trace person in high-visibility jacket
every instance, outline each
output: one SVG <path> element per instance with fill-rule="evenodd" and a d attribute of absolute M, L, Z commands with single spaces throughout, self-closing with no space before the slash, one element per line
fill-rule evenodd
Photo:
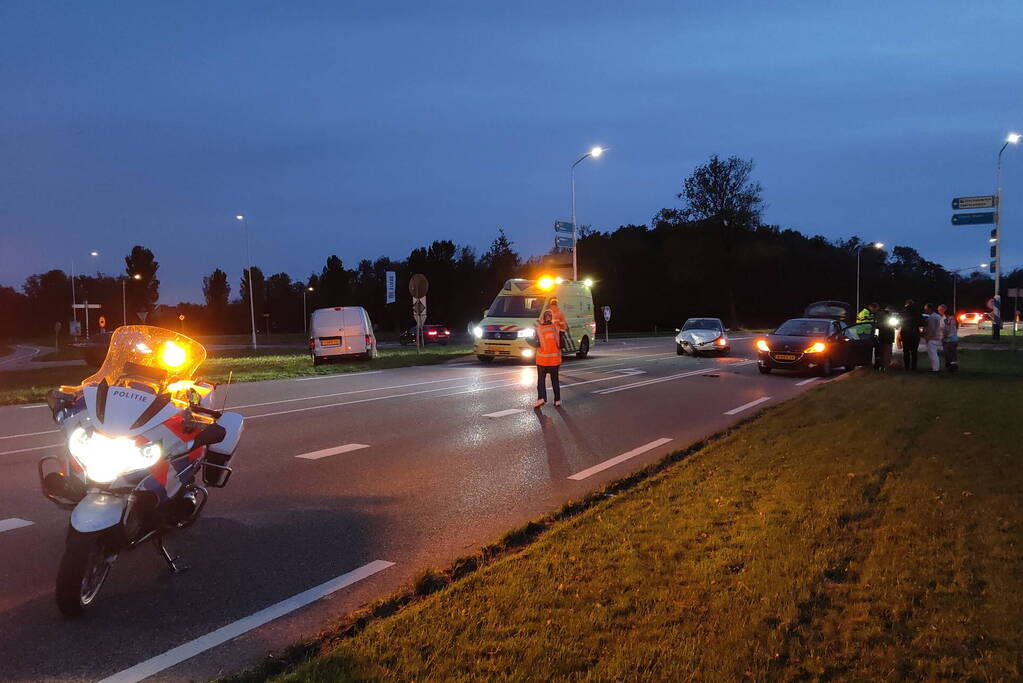
<path fill-rule="evenodd" d="M 541 408 L 547 401 L 546 377 L 550 375 L 554 398 L 554 403 L 556 407 L 561 405 L 559 375 L 559 369 L 562 359 L 560 344 L 560 332 L 557 326 L 553 321 L 553 312 L 549 309 L 543 312 L 540 323 L 536 327 L 535 339 L 538 347 L 535 355 L 537 371 L 537 390 L 538 398 L 534 408 Z"/>
<path fill-rule="evenodd" d="M 878 312 L 880 308 L 879 304 L 875 303 L 870 303 L 857 314 L 856 322 L 859 323 L 868 322 L 873 323 L 877 322 Z"/>
<path fill-rule="evenodd" d="M 569 330 L 566 318 L 563 312 L 560 311 L 557 298 L 552 298 L 549 303 L 549 309 L 552 315 L 552 321 L 559 331 L 560 347 L 563 349 L 572 350 L 573 346 L 568 332 Z"/>

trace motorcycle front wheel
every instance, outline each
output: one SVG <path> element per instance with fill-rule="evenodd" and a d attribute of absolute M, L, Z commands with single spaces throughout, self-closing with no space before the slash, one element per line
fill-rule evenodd
<path fill-rule="evenodd" d="M 102 533 L 82 533 L 70 528 L 68 535 L 64 554 L 59 567 L 56 585 L 56 599 L 59 610 L 66 616 L 79 616 L 95 600 L 107 577 L 116 555 L 110 551 Z"/>

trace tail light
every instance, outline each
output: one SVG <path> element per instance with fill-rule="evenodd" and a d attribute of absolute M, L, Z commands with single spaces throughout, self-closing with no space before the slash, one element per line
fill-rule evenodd
<path fill-rule="evenodd" d="M 438 334 L 437 330 L 434 330 L 432 329 L 427 331 L 427 335 L 430 336 L 435 336 Z"/>
<path fill-rule="evenodd" d="M 365 334 L 365 343 L 367 347 L 368 347 L 372 346 L 373 338 L 372 336 L 367 334 L 366 336 Z"/>
<path fill-rule="evenodd" d="M 310 338 L 308 342 L 308 345 L 310 349 L 314 349 L 315 347 L 315 340 L 311 338 Z"/>
<path fill-rule="evenodd" d="M 445 328 L 443 332 L 444 335 L 446 336 L 450 336 L 450 334 L 451 334 L 449 330 Z"/>

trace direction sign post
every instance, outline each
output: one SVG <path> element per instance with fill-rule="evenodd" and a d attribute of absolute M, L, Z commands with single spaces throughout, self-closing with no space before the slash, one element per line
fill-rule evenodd
<path fill-rule="evenodd" d="M 90 304 L 86 301 L 81 304 L 73 304 L 73 309 L 83 309 L 85 320 L 85 335 L 87 339 L 90 335 L 88 310 L 92 309 L 99 309 L 103 306 L 99 304 Z"/>
<path fill-rule="evenodd" d="M 555 246 L 558 248 L 571 248 L 573 243 L 572 238 L 573 237 L 557 235 L 555 238 Z"/>
<path fill-rule="evenodd" d="M 963 225 L 991 224 L 997 222 L 997 212 L 975 212 L 971 213 L 953 214 L 951 218 L 951 223 L 956 226 Z"/>
<path fill-rule="evenodd" d="M 555 232 L 566 233 L 572 233 L 572 223 L 568 221 L 555 221 L 554 228 Z"/>

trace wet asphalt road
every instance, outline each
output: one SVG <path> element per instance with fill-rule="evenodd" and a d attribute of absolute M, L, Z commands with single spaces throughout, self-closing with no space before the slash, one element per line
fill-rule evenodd
<path fill-rule="evenodd" d="M 119 558 L 92 612 L 77 620 L 62 619 L 53 602 L 53 584 L 69 516 L 41 497 L 34 468 L 39 457 L 61 451 L 61 440 L 45 407 L 0 407 L 0 680 L 95 680 L 112 675 L 374 561 L 395 563 L 323 599 L 158 673 L 157 680 L 207 679 L 258 662 L 268 649 L 278 649 L 323 627 L 333 617 L 395 588 L 426 566 L 441 566 L 491 540 L 509 528 L 818 383 L 796 376 L 760 375 L 752 361 L 751 340 L 736 340 L 729 358 L 701 359 L 676 356 L 672 339 L 637 339 L 598 344 L 588 360 L 568 360 L 562 367 L 564 407 L 534 411 L 535 369 L 528 366 L 467 363 L 233 385 L 227 395 L 228 407 L 247 415 L 245 436 L 233 462 L 236 472 L 228 488 L 213 490 L 200 523 L 176 536 L 176 546 L 192 569 L 174 577 L 148 545 Z"/>

